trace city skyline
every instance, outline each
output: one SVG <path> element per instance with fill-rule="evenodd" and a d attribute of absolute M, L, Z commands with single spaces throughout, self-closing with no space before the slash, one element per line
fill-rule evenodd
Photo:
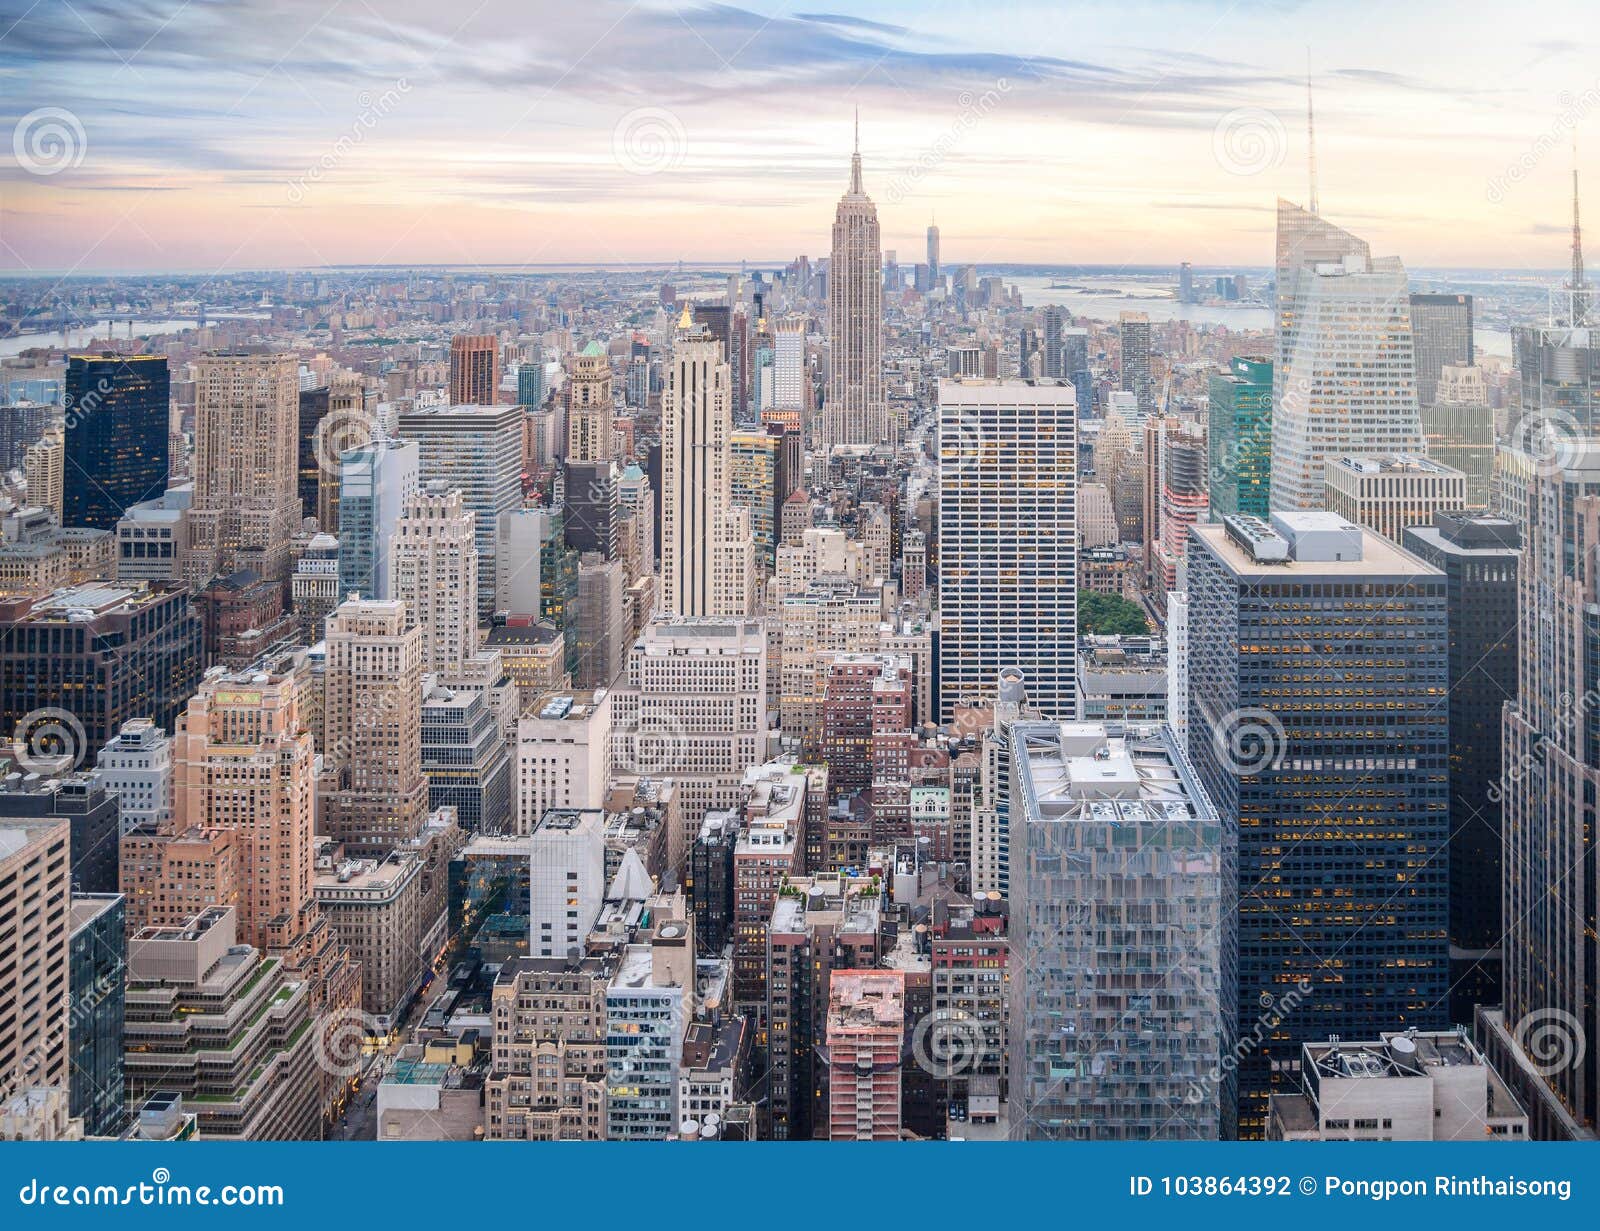
<path fill-rule="evenodd" d="M 1496 44 L 1456 10 L 1370 11 L 1368 23 L 1307 19 L 1298 11 L 1253 13 L 1247 42 L 1222 5 L 1143 4 L 1131 12 L 1091 6 L 1060 29 L 1031 3 L 988 14 L 966 5 L 931 12 L 892 2 L 859 17 L 727 6 L 588 6 L 583 14 L 541 15 L 534 30 L 506 29 L 510 10 L 486 4 L 461 21 L 414 4 L 378 14 L 293 6 L 272 21 L 206 4 L 130 12 L 101 5 L 12 5 L 0 39 L 0 65 L 24 83 L 3 118 L 12 133 L 0 261 L 10 273 L 224 270 L 359 264 L 718 260 L 826 249 L 818 209 L 839 195 L 852 106 L 862 108 L 862 153 L 889 249 L 916 253 L 932 220 L 944 231 L 944 263 L 1259 263 L 1269 249 L 1274 196 L 1307 199 L 1306 63 L 1315 82 L 1322 209 L 1413 265 L 1558 268 L 1571 166 L 1600 93 L 1579 38 Z M 1159 43 L 1136 51 L 1125 36 L 1142 14 Z M 729 99 L 754 94 L 765 106 L 729 108 Z"/>

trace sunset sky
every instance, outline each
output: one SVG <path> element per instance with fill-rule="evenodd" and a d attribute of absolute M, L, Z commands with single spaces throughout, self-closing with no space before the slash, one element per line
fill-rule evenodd
<path fill-rule="evenodd" d="M 946 262 L 1269 264 L 1273 198 L 1306 196 L 1305 71 L 1309 43 L 1315 76 L 1322 212 L 1412 265 L 1563 267 L 1567 261 L 1573 133 L 1584 167 L 1600 167 L 1600 27 L 1585 3 L 1521 24 L 1513 5 L 1468 3 L 945 2 L 856 5 L 849 16 L 782 4 L 515 3 L 510 0 L 283 0 L 274 6 L 217 0 L 0 0 L 0 66 L 9 148 L 0 143 L 0 267 L 13 272 L 212 270 L 348 263 L 481 263 L 773 259 L 825 252 L 833 202 L 846 184 L 853 108 L 859 107 L 867 190 L 878 202 L 886 246 L 915 261 L 929 217 L 938 216 Z M 1588 180 L 1600 221 L 1600 173 Z"/>

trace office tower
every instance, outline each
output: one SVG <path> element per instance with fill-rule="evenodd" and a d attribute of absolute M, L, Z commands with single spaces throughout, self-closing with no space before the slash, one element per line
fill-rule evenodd
<path fill-rule="evenodd" d="M 1592 440 L 1574 446 L 1564 464 L 1535 467 L 1519 573 L 1517 695 L 1504 709 L 1502 769 L 1498 789 L 1503 811 L 1503 1010 L 1480 1009 L 1477 1023 L 1480 1042 L 1528 1111 L 1533 1139 L 1593 1139 L 1600 1110 L 1600 1023 L 1596 1010 L 1597 946 L 1595 930 L 1586 923 L 1597 888 L 1593 827 L 1584 801 L 1591 796 L 1600 764 L 1590 732 L 1594 698 L 1600 686 L 1600 638 L 1592 617 L 1599 579 L 1594 552 L 1580 538 L 1600 499 L 1600 452 Z"/>
<path fill-rule="evenodd" d="M 419 480 L 424 483 L 437 480 L 461 492 L 464 505 L 475 513 L 475 531 L 479 558 L 478 614 L 485 622 L 496 610 L 496 561 L 500 516 L 518 509 L 522 503 L 521 470 L 522 446 L 521 412 L 518 408 L 483 405 L 457 405 L 449 407 L 418 408 L 399 416 L 399 434 L 403 439 L 416 441 L 419 449 Z"/>
<path fill-rule="evenodd" d="M 770 574 L 775 564 L 778 472 L 784 437 L 765 431 L 733 432 L 730 437 L 730 487 L 732 504 L 748 511 L 756 559 L 765 573 Z"/>
<path fill-rule="evenodd" d="M 500 515 L 496 559 L 496 611 L 507 615 L 535 619 L 540 617 L 542 602 L 541 557 L 547 545 L 562 533 L 562 518 L 556 513 L 544 508 L 521 508 Z"/>
<path fill-rule="evenodd" d="M 121 833 L 126 834 L 135 828 L 164 826 L 170 822 L 173 812 L 173 739 L 147 718 L 136 718 L 123 723 L 117 734 L 100 749 L 92 775 L 96 783 L 117 801 Z"/>
<path fill-rule="evenodd" d="M 1419 406 L 1425 408 L 1434 403 L 1444 367 L 1469 367 L 1475 363 L 1472 296 L 1465 294 L 1441 294 L 1411 293 L 1410 298 L 1411 331 L 1416 369 L 1416 386 Z"/>
<path fill-rule="evenodd" d="M 612 424 L 614 416 L 611 367 L 608 355 L 599 342 L 592 342 L 571 361 L 564 389 L 566 420 L 565 460 L 570 463 L 609 461 L 612 456 Z"/>
<path fill-rule="evenodd" d="M 686 885 L 694 918 L 696 938 L 702 955 L 719 956 L 733 939 L 734 899 L 734 855 L 739 833 L 739 817 L 737 812 L 712 812 L 706 814 L 691 849 Z"/>
<path fill-rule="evenodd" d="M 1348 256 L 1364 261 L 1370 260 L 1370 249 L 1367 242 L 1324 220 L 1313 207 L 1309 210 L 1279 197 L 1277 204 L 1275 243 L 1275 270 L 1277 305 L 1280 316 L 1291 293 L 1296 270 L 1321 264 L 1341 265 Z"/>
<path fill-rule="evenodd" d="M 1060 306 L 1052 304 L 1044 307 L 1041 313 L 1041 375 L 1047 379 L 1064 379 L 1071 375 L 1066 366 L 1068 359 L 1064 350 L 1064 336 L 1071 319 L 1070 314 Z"/>
<path fill-rule="evenodd" d="M 728 369 L 712 336 L 702 333 L 681 333 L 675 343 L 668 387 L 663 397 L 662 612 L 680 617 L 748 615 L 755 579 L 747 513 L 733 505 L 730 470 L 732 423 Z"/>
<path fill-rule="evenodd" d="M 1178 292 L 1178 303 L 1189 304 L 1197 302 L 1193 276 L 1193 270 L 1189 261 L 1181 262 L 1179 273 Z"/>
<path fill-rule="evenodd" d="M 863 190 L 859 138 L 852 156 L 850 186 L 838 204 L 833 229 L 828 281 L 830 359 L 828 385 L 822 416 L 821 450 L 836 445 L 876 445 L 890 440 L 890 424 L 882 370 L 882 305 L 881 234 L 875 205 Z"/>
<path fill-rule="evenodd" d="M 829 665 L 836 654 L 864 653 L 877 648 L 883 616 L 883 598 L 879 587 L 865 585 L 851 577 L 829 572 L 814 576 L 801 587 L 784 591 L 777 602 L 779 659 L 777 677 L 781 690 L 778 700 L 780 723 L 785 735 L 798 740 L 809 754 L 820 749 L 824 695 Z"/>
<path fill-rule="evenodd" d="M 1361 1141 L 1518 1142 L 1528 1140 L 1529 1117 L 1494 1068 L 1461 1030 L 1433 1032 L 1389 1031 L 1369 1041 L 1344 1040 L 1305 1043 L 1300 1069 L 1301 1091 L 1272 1096 L 1266 1135 L 1269 1141 Z"/>
<path fill-rule="evenodd" d="M 1447 990 L 1449 768 L 1446 579 L 1442 573 L 1373 533 L 1326 512 L 1274 513 L 1271 525 L 1245 517 L 1191 528 L 1188 564 L 1189 754 L 1219 815 L 1238 826 L 1238 1019 L 1240 1033 L 1261 1036 L 1238 1066 L 1240 1137 L 1262 1136 L 1269 1094 L 1295 1088 L 1301 1043 L 1334 1035 L 1368 1037 L 1398 1026 L 1436 1029 L 1445 1025 Z"/>
<path fill-rule="evenodd" d="M 626 606 L 626 579 L 623 563 L 591 553 L 579 558 L 574 618 L 570 621 L 575 650 L 574 684 L 581 688 L 609 688 L 619 681 L 625 666 L 627 650 L 632 641 L 632 622 Z"/>
<path fill-rule="evenodd" d="M 553 809 L 593 810 L 603 806 L 612 759 L 613 719 L 613 694 L 605 689 L 585 690 L 564 689 L 538 696 L 525 706 L 516 726 L 516 833 L 531 834 L 545 813 Z"/>
<path fill-rule="evenodd" d="M 1067 718 L 1074 713 L 1073 660 L 1076 638 L 1076 403 L 1070 384 L 988 380 L 939 383 L 939 495 L 940 721 L 949 721 L 958 702 L 991 695 L 1000 668 L 1017 667 L 1027 676 L 1031 698 L 1047 716 Z"/>
<path fill-rule="evenodd" d="M 81 893 L 113 893 L 117 891 L 118 871 L 119 811 L 116 799 L 105 792 L 89 772 L 73 772 L 45 778 L 40 771 L 52 772 L 39 762 L 25 762 L 23 768 L 32 767 L 27 775 L 13 772 L 0 781 L 0 818 L 67 818 L 71 827 L 71 874 L 74 891 Z"/>
<path fill-rule="evenodd" d="M 51 428 L 25 449 L 23 470 L 28 506 L 46 510 L 58 525 L 63 524 L 63 474 L 65 462 L 65 443 L 61 429 Z"/>
<path fill-rule="evenodd" d="M 445 808 L 452 809 L 462 832 L 504 833 L 510 830 L 514 807 L 511 754 L 487 691 L 457 687 L 453 680 L 447 684 L 435 683 L 423 700 L 421 712 L 421 769 L 428 782 L 428 808 L 431 815 Z"/>
<path fill-rule="evenodd" d="M 300 390 L 298 396 L 298 416 L 297 487 L 303 518 L 317 517 L 319 513 L 319 493 L 323 483 L 324 466 L 335 462 L 337 458 L 324 458 L 318 450 L 322 424 L 330 409 L 330 388 L 326 385 Z M 337 526 L 323 526 L 331 533 Z"/>
<path fill-rule="evenodd" d="M 1235 356 L 1226 372 L 1212 373 L 1209 379 L 1209 506 L 1212 516 L 1219 520 L 1237 513 L 1265 518 L 1270 509 L 1270 485 L 1272 450 L 1272 366 L 1271 361 Z"/>
<path fill-rule="evenodd" d="M 1465 477 L 1461 472 L 1425 457 L 1410 455 L 1331 455 L 1326 462 L 1326 494 L 1321 507 L 1377 532 L 1396 544 L 1401 543 L 1407 527 L 1430 525 L 1436 511 L 1460 510 L 1465 504 Z"/>
<path fill-rule="evenodd" d="M 341 604 L 327 620 L 322 777 L 318 784 L 321 833 L 346 843 L 355 854 L 382 854 L 417 837 L 426 816 L 427 781 L 421 771 L 420 724 L 423 639 L 420 628 L 406 626 L 405 605 L 397 600 L 349 600 Z"/>
<path fill-rule="evenodd" d="M 1147 313 L 1124 311 L 1119 315 L 1119 332 L 1121 351 L 1119 370 L 1120 390 L 1134 394 L 1140 413 L 1147 415 L 1155 412 L 1155 394 L 1151 362 L 1151 339 L 1150 322 Z"/>
<path fill-rule="evenodd" d="M 57 405 L 28 402 L 9 405 L 0 400 L 0 472 L 22 468 L 26 448 L 37 440 L 47 429 L 62 424 L 62 411 Z"/>
<path fill-rule="evenodd" d="M 1271 435 L 1271 503 L 1281 509 L 1317 509 L 1323 505 L 1325 460 L 1346 453 L 1420 453 L 1422 445 L 1411 338 L 1409 289 L 1405 270 L 1398 258 L 1369 259 L 1363 242 L 1315 218 L 1316 224 L 1295 249 L 1302 257 L 1344 244 L 1349 250 L 1342 260 L 1331 256 L 1319 263 L 1295 263 L 1279 270 L 1279 303 Z M 1280 249 L 1285 242 L 1280 212 Z"/>
<path fill-rule="evenodd" d="M 111 529 L 131 505 L 158 496 L 166 486 L 169 468 L 170 375 L 166 355 L 104 356 L 68 355 L 65 397 L 65 451 L 63 493 L 63 525 Z"/>
<path fill-rule="evenodd" d="M 1078 718 L 1080 722 L 1130 721 L 1148 723 L 1166 721 L 1169 678 L 1165 646 L 1158 637 L 1102 634 L 1080 637 L 1077 674 Z"/>
<path fill-rule="evenodd" d="M 1010 893 L 1011 729 L 1018 720 L 1043 718 L 1036 706 L 1030 704 L 1022 672 L 1008 667 L 998 673 L 993 705 L 977 711 L 977 721 L 988 720 L 980 735 L 980 767 L 972 806 L 971 863 L 971 884 L 973 893 L 997 893 L 1006 898 Z"/>
<path fill-rule="evenodd" d="M 296 565 L 290 580 L 292 610 L 299 623 L 301 635 L 308 645 L 322 641 L 325 619 L 339 603 L 340 548 L 338 539 L 330 534 L 318 533 L 309 540 Z"/>
<path fill-rule="evenodd" d="M 926 261 L 928 284 L 930 288 L 938 284 L 940 276 L 940 234 L 938 226 L 931 223 L 927 229 L 926 246 Z"/>
<path fill-rule="evenodd" d="M 773 398 L 772 407 L 777 410 L 798 412 L 809 431 L 814 403 L 811 379 L 806 359 L 806 324 L 804 319 L 791 317 L 776 322 L 774 326 Z"/>
<path fill-rule="evenodd" d="M 743 619 L 666 617 L 653 620 L 630 650 L 624 682 L 613 692 L 613 763 L 618 772 L 675 779 L 686 817 L 699 818 L 707 811 L 739 808 L 745 768 L 760 763 L 765 752 L 767 696 L 767 633 L 761 622 Z"/>
<path fill-rule="evenodd" d="M 500 380 L 499 339 L 493 334 L 457 335 L 452 337 L 450 351 L 449 394 L 451 403 L 457 406 L 491 407 L 497 403 Z"/>
<path fill-rule="evenodd" d="M 546 395 L 545 367 L 542 357 L 529 361 L 525 361 L 517 367 L 517 403 L 527 409 L 537 409 L 543 405 Z"/>
<path fill-rule="evenodd" d="M 83 1120 L 85 1133 L 94 1136 L 117 1136 L 126 1117 L 123 1045 L 127 940 L 124 898 L 119 894 L 73 894 L 71 902 L 71 931 L 69 941 L 71 1015 L 67 1027 L 70 1080 L 70 1113 Z"/>
<path fill-rule="evenodd" d="M 1037 379 L 1043 375 L 1044 355 L 1041 332 L 1037 328 L 1025 327 L 1020 332 L 1018 338 L 1018 352 L 1019 356 L 1017 376 L 1026 379 Z"/>
<path fill-rule="evenodd" d="M 835 1141 L 899 1141 L 902 1127 L 902 1049 L 905 1039 L 906 1013 L 906 975 L 898 970 L 839 970 L 830 979 L 825 1041 L 828 1058 L 828 1139 Z"/>
<path fill-rule="evenodd" d="M 70 828 L 65 818 L 0 818 L 0 881 L 11 888 L 0 899 L 0 985 L 6 988 L 6 1012 L 0 1020 L 0 1105 L 32 1087 L 67 1087 L 69 1080 L 69 1047 L 71 894 L 69 856 Z"/>
<path fill-rule="evenodd" d="M 566 467 L 566 483 L 562 516 L 563 533 L 566 546 L 577 554 L 596 553 L 608 561 L 617 559 L 620 551 L 621 518 L 618 473 L 611 459 L 604 458 L 592 461 L 569 462 Z"/>
<path fill-rule="evenodd" d="M 156 498 L 132 505 L 117 523 L 114 577 L 119 585 L 164 582 L 181 582 L 186 574 L 184 556 L 188 535 L 185 523 L 194 488 L 188 483 L 171 488 Z"/>
<path fill-rule="evenodd" d="M 175 1093 L 196 1116 L 201 1140 L 320 1140 L 323 1072 L 310 985 L 253 946 L 238 943 L 234 909 L 212 907 L 175 927 L 142 927 L 129 936 L 124 1060 L 128 1103 L 136 1105 L 157 1092 Z"/>
<path fill-rule="evenodd" d="M 335 857 L 338 845 L 324 841 L 320 869 L 311 887 L 317 907 L 360 965 L 363 1013 L 374 1020 L 363 1025 L 380 1038 L 399 1028 L 446 940 L 447 900 L 442 867 L 430 867 L 430 855 L 446 862 L 458 847 L 460 834 L 450 813 L 430 817 L 429 830 L 417 844 L 401 847 L 383 859 Z"/>
<path fill-rule="evenodd" d="M 567 957 L 575 949 L 581 950 L 601 908 L 606 892 L 604 826 L 604 811 L 553 808 L 546 811 L 531 834 L 529 898 L 530 932 L 528 954 L 533 957 Z"/>
<path fill-rule="evenodd" d="M 1167 721 L 1178 739 L 1180 748 L 1188 748 L 1188 721 L 1190 706 L 1189 673 L 1189 609 L 1187 590 L 1170 592 L 1167 596 L 1167 668 L 1168 688 L 1166 710 Z"/>
<path fill-rule="evenodd" d="M 1229 983 L 1234 964 L 1234 865 L 1226 828 L 1165 724 L 1019 723 L 1011 727 L 1012 821 L 1010 1037 L 1009 1077 L 1012 1139 L 1081 1140 L 1213 1140 L 1232 1136 L 1232 1087 L 1222 1068 L 1236 1034 Z"/>
<path fill-rule="evenodd" d="M 690 309 L 686 307 L 685 314 L 693 325 L 716 342 L 719 347 L 720 362 L 732 365 L 729 355 L 731 320 L 730 306 L 724 304 L 696 304 Z M 679 330 L 684 330 L 685 326 L 680 319 Z"/>
<path fill-rule="evenodd" d="M 266 950 L 275 919 L 294 915 L 311 896 L 316 813 L 314 744 L 301 709 L 303 682 L 292 673 L 228 672 L 215 668 L 206 675 L 178 723 L 173 742 L 175 831 L 227 829 L 233 831 L 240 887 L 237 929 L 244 942 Z"/>
<path fill-rule="evenodd" d="M 1496 785 L 1501 772 L 1502 704 L 1517 696 L 1517 571 L 1521 545 L 1518 527 L 1506 519 L 1461 513 L 1435 513 L 1431 525 L 1407 528 L 1402 545 L 1446 574 L 1449 629 L 1450 837 L 1449 841 L 1451 1022 L 1470 1023 L 1475 1005 L 1501 1003 L 1499 943 L 1503 932 L 1501 890 L 1502 791 Z"/>
<path fill-rule="evenodd" d="M 94 585 L 60 590 L 45 598 L 0 600 L 0 727 L 36 758 L 62 756 L 74 765 L 86 763 L 129 719 L 146 716 L 168 731 L 199 679 L 202 667 L 202 628 L 185 591 L 164 588 L 136 589 Z M 35 724 L 19 733 L 18 724 L 31 714 Z"/>
<path fill-rule="evenodd" d="M 1495 413 L 1490 404 L 1482 370 L 1475 366 L 1462 367 L 1447 365 L 1442 368 L 1433 400 L 1421 404 L 1421 422 L 1428 455 L 1431 460 L 1461 471 L 1466 477 L 1465 503 L 1468 508 L 1487 509 L 1490 503 L 1495 453 Z"/>
<path fill-rule="evenodd" d="M 317 479 L 316 516 L 319 528 L 334 532 L 340 523 L 341 476 L 338 460 L 349 450 L 368 444 L 377 435 L 392 435 L 391 425 L 378 426 L 375 405 L 369 399 L 362 378 L 352 373 L 334 373 L 330 378 L 328 412 L 317 426 L 313 447 L 320 463 Z"/>
<path fill-rule="evenodd" d="M 199 585 L 218 575 L 248 569 L 270 582 L 284 583 L 290 572 L 289 547 L 301 521 L 298 481 L 298 368 L 293 354 L 214 353 L 196 359 L 195 410 L 194 494 L 189 512 L 188 580 Z"/>
<path fill-rule="evenodd" d="M 1207 516 L 1209 495 L 1207 442 L 1203 427 L 1191 424 L 1159 435 L 1160 465 L 1150 469 L 1159 473 L 1159 536 L 1153 541 L 1149 568 L 1158 606 L 1164 606 L 1165 594 L 1178 588 L 1181 564 L 1186 553 L 1188 528 Z M 1147 458 L 1154 451 L 1147 444 Z"/>
<path fill-rule="evenodd" d="M 215 576 L 193 594 L 192 601 L 201 618 L 205 664 L 240 668 L 260 658 L 268 647 L 294 636 L 298 630 L 296 621 L 286 605 L 284 586 L 260 578 L 253 570 L 242 570 L 231 574 Z"/>
<path fill-rule="evenodd" d="M 458 674 L 477 650 L 477 560 L 473 511 L 465 507 L 459 490 L 445 490 L 442 483 L 434 480 L 405 504 L 392 541 L 392 596 L 405 604 L 406 624 L 421 631 L 423 671 L 448 677 Z"/>
<path fill-rule="evenodd" d="M 666 1141 L 676 1137 L 680 1122 L 679 1080 L 687 1026 L 695 995 L 694 954 L 688 950 L 687 927 L 663 921 L 656 926 L 651 943 L 626 945 L 606 997 L 606 1071 L 609 1084 L 606 1139 L 610 1141 Z M 675 946 L 679 960 L 675 966 L 663 956 L 663 945 Z"/>
<path fill-rule="evenodd" d="M 900 582 L 902 597 L 909 602 L 918 602 L 927 590 L 927 545 L 926 536 L 922 530 L 908 530 L 903 533 L 900 572 Z"/>

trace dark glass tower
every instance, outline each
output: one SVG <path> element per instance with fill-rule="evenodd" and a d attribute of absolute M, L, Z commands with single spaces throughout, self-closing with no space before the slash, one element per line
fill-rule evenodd
<path fill-rule="evenodd" d="M 70 961 L 71 1017 L 68 1035 L 70 1075 L 69 1114 L 82 1118 L 87 1136 L 114 1136 L 120 1133 L 126 1114 L 124 1106 L 125 1070 L 122 1038 L 125 1015 L 126 955 L 125 900 L 121 894 L 73 894 L 71 908 Z"/>
<path fill-rule="evenodd" d="M 1210 509 L 1216 518 L 1242 513 L 1265 518 L 1270 506 L 1271 432 L 1273 366 L 1270 361 L 1235 356 L 1227 372 L 1212 373 L 1209 384 Z"/>
<path fill-rule="evenodd" d="M 1251 517 L 1189 528 L 1189 755 L 1224 824 L 1237 824 L 1239 1136 L 1262 1137 L 1270 1094 L 1297 1090 L 1303 1042 L 1331 1037 L 1372 1039 L 1384 1031 L 1445 1028 L 1448 985 L 1448 773 L 1446 577 L 1439 570 L 1332 513 L 1274 514 L 1271 526 Z"/>
<path fill-rule="evenodd" d="M 130 505 L 161 495 L 167 484 L 170 378 L 165 355 L 107 356 L 72 355 L 68 357 L 64 417 L 66 429 L 63 486 L 63 525 L 112 530 Z"/>
<path fill-rule="evenodd" d="M 1518 686 L 1517 586 L 1520 537 L 1516 524 L 1503 518 L 1439 511 L 1432 526 L 1409 527 L 1404 534 L 1405 547 L 1446 574 L 1449 629 L 1450 837 L 1449 843 L 1451 976 L 1450 1015 L 1453 1024 L 1471 1024 L 1476 1005 L 1497 1005 L 1501 1002 L 1502 866 L 1501 748 L 1503 702 L 1516 699 Z"/>

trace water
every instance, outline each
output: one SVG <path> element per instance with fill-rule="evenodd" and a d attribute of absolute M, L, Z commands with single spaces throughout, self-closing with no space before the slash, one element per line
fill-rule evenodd
<path fill-rule="evenodd" d="M 1017 286 L 1025 306 L 1058 304 L 1075 314 L 1099 321 L 1115 322 L 1122 311 L 1140 310 L 1154 322 L 1185 320 L 1197 325 L 1224 325 L 1233 330 L 1271 330 L 1273 313 L 1268 308 L 1244 305 L 1180 304 L 1173 296 L 1171 287 L 1161 283 L 1114 277 L 1065 275 L 1006 277 L 1006 283 Z M 1077 289 L 1051 289 L 1052 283 L 1061 283 Z"/>
<path fill-rule="evenodd" d="M 0 338 L 0 357 L 13 357 L 29 349 L 41 347 L 71 348 L 85 346 L 95 338 L 127 339 L 130 329 L 125 321 L 114 322 L 108 319 L 67 330 L 16 334 Z M 174 336 L 199 326 L 199 320 L 192 318 L 134 321 L 132 333 L 133 338 L 153 338 Z M 208 325 L 227 321 L 269 319 L 265 314 L 207 314 Z"/>

